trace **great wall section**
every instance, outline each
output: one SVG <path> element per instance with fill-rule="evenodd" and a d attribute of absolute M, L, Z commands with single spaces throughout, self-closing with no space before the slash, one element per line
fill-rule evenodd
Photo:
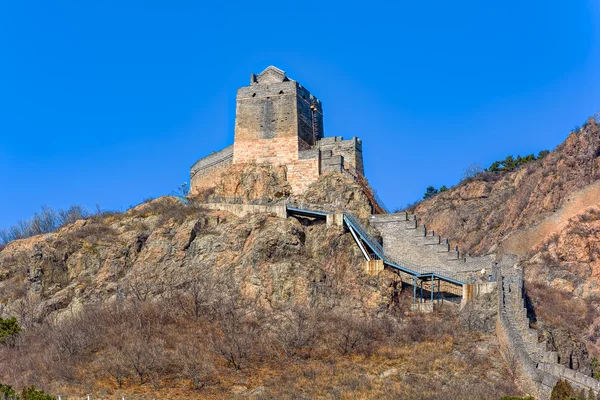
<path fill-rule="evenodd" d="M 558 379 L 566 380 L 574 387 L 600 394 L 600 381 L 560 364 L 556 352 L 547 351 L 547 344 L 540 341 L 536 330 L 531 328 L 525 306 L 522 268 L 518 266 L 516 256 L 504 254 L 499 260 L 496 254 L 473 257 L 464 253 L 438 232 L 430 231 L 416 215 L 405 213 L 389 213 L 365 179 L 362 151 L 362 142 L 359 138 L 324 137 L 321 103 L 300 84 L 288 78 L 284 72 L 271 66 L 260 74 L 251 76 L 251 85 L 238 90 L 234 144 L 197 161 L 190 169 L 191 196 L 214 184 L 215 176 L 226 172 L 230 165 L 248 163 L 276 165 L 283 168 L 285 180 L 291 185 L 293 195 L 299 195 L 323 175 L 337 173 L 356 182 L 371 204 L 372 216 L 362 221 L 349 211 L 332 205 L 298 203 L 288 197 L 274 201 L 268 199 L 204 198 L 203 205 L 208 208 L 228 211 L 239 216 L 255 213 L 271 213 L 281 218 L 298 217 L 325 220 L 328 227 L 342 228 L 350 232 L 365 258 L 364 272 L 375 276 L 386 268 L 397 274 L 405 286 L 412 287 L 413 299 L 412 310 L 430 312 L 435 305 L 446 300 L 462 306 L 481 295 L 498 291 L 496 329 L 502 355 L 523 390 L 540 399 L 547 399 Z M 381 241 L 372 234 L 372 228 L 380 234 Z"/>

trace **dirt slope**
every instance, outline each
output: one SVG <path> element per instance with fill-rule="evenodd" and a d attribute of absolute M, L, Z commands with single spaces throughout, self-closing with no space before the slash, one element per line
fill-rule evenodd
<path fill-rule="evenodd" d="M 525 165 L 515 172 L 503 173 L 483 173 L 453 188 L 417 205 L 414 210 L 429 227 L 457 242 L 463 250 L 475 254 L 482 254 L 494 249 L 508 239 L 506 246 L 512 251 L 523 253 L 544 240 L 576 213 L 598 202 L 598 187 L 586 188 L 600 179 L 600 133 L 598 124 L 591 118 L 588 125 L 577 133 L 571 133 L 567 139 L 545 158 Z M 538 228 L 531 229 L 528 233 L 515 234 L 519 230 L 527 229 L 549 217 L 553 218 Z"/>

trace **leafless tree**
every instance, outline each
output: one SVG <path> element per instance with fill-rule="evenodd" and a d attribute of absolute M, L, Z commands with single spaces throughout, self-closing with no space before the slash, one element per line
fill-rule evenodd
<path fill-rule="evenodd" d="M 214 328 L 211 332 L 211 342 L 214 352 L 220 356 L 232 367 L 238 370 L 244 368 L 261 344 L 261 325 L 257 313 L 258 306 L 255 301 L 242 297 L 237 291 L 233 290 L 220 299 L 219 303 L 215 304 L 213 308 L 213 312 L 215 319 Z"/>
<path fill-rule="evenodd" d="M 465 180 L 473 178 L 478 174 L 484 171 L 483 167 L 479 164 L 477 163 L 473 163 L 467 167 L 463 173 L 463 180 Z"/>
<path fill-rule="evenodd" d="M 329 334 L 334 346 L 341 354 L 346 355 L 354 353 L 360 353 L 369 356 L 374 352 L 376 343 L 378 339 L 377 325 L 377 321 L 372 318 L 354 316 L 349 313 L 345 313 L 340 311 L 330 316 L 329 325 Z"/>
<path fill-rule="evenodd" d="M 27 292 L 24 297 L 17 300 L 10 306 L 11 310 L 11 314 L 16 315 L 18 319 L 21 326 L 25 328 L 30 328 L 39 322 L 36 313 L 39 306 L 41 302 L 40 296 L 31 292 Z"/>
<path fill-rule="evenodd" d="M 163 292 L 164 290 L 162 282 L 158 276 L 150 272 L 154 268 L 144 266 L 140 266 L 138 270 L 131 273 L 127 280 L 127 286 L 128 292 L 134 296 L 134 298 L 141 302 L 149 300 L 152 296 Z"/>
<path fill-rule="evenodd" d="M 210 306 L 215 301 L 216 293 L 220 290 L 218 285 L 214 278 L 206 271 L 202 272 L 198 272 L 189 282 L 179 294 L 177 297 L 178 303 L 185 314 L 194 317 L 196 320 L 202 316 L 207 314 Z"/>
<path fill-rule="evenodd" d="M 120 388 L 122 388 L 123 384 L 130 374 L 130 368 L 127 360 L 121 349 L 111 347 L 104 352 L 99 358 L 99 363 L 103 369 L 105 371 L 114 379 Z"/>
<path fill-rule="evenodd" d="M 302 352 L 307 356 L 314 348 L 320 333 L 320 324 L 316 309 L 311 309 L 302 305 L 293 305 L 278 312 L 275 317 L 275 322 L 272 326 L 272 336 L 277 347 L 284 351 L 287 357 L 295 358 Z"/>
<path fill-rule="evenodd" d="M 125 343 L 123 347 L 123 354 L 127 363 L 135 372 L 139 379 L 139 384 L 142 385 L 150 380 L 150 375 L 159 363 L 161 358 L 164 354 L 164 349 L 162 341 L 155 339 L 150 341 L 140 340 L 141 338 L 130 337 Z"/>
<path fill-rule="evenodd" d="M 180 375 L 185 379 L 189 379 L 194 390 L 200 390 L 210 381 L 214 370 L 214 366 L 208 349 L 197 340 L 191 339 L 188 342 L 179 344 L 176 350 L 175 359 L 177 364 L 180 368 Z"/>

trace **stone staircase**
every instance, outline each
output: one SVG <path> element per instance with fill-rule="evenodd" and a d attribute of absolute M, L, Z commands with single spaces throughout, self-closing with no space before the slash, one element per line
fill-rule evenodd
<path fill-rule="evenodd" d="M 549 398 L 553 387 L 559 379 L 567 380 L 576 390 L 592 391 L 596 394 L 600 393 L 600 382 L 592 377 L 566 367 L 558 363 L 558 354 L 553 351 L 548 351 L 546 343 L 539 341 L 537 331 L 531 328 L 523 295 L 523 281 L 522 268 L 503 268 L 499 276 L 498 324 L 497 329 L 501 344 L 505 347 L 504 351 L 506 359 L 508 353 L 512 354 L 509 358 L 509 363 L 514 362 L 518 372 L 521 382 L 525 382 L 524 389 L 534 391 L 534 394 L 540 398 Z"/>
<path fill-rule="evenodd" d="M 446 269 L 458 272 L 464 272 L 479 273 L 482 269 L 489 273 L 494 265 L 493 256 L 471 257 L 461 252 L 457 246 L 451 246 L 449 239 L 436 234 L 433 230 L 428 230 L 424 224 L 420 224 L 417 215 L 406 213 L 398 213 L 394 214 L 372 215 L 369 222 L 382 233 L 384 248 L 391 256 L 404 259 L 418 265 L 441 265 Z"/>
<path fill-rule="evenodd" d="M 525 350 L 532 360 L 537 363 L 543 362 L 548 363 L 558 363 L 558 356 L 556 352 L 552 351 L 547 351 L 547 346 L 545 342 L 540 342 L 538 338 L 538 334 L 536 330 L 531 328 L 524 301 L 522 290 L 523 286 L 521 276 L 517 275 L 507 276 L 502 275 L 502 300 L 504 309 L 508 317 L 509 326 L 516 332 Z"/>

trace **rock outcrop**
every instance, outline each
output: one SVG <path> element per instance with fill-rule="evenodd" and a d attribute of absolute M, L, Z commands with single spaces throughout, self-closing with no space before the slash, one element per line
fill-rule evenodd
<path fill-rule="evenodd" d="M 474 178 L 462 182 L 457 186 L 417 205 L 413 210 L 429 228 L 441 232 L 459 245 L 463 251 L 475 254 L 482 254 L 501 245 L 505 245 L 505 253 L 524 254 L 553 232 L 532 233 L 511 242 L 507 240 L 518 231 L 531 227 L 557 212 L 571 201 L 577 201 L 572 195 L 600 179 L 600 126 L 591 118 L 587 126 L 578 132 L 571 133 L 567 139 L 552 152 L 542 159 L 525 165 L 516 171 L 505 173 L 482 173 Z M 587 200 L 582 203 L 597 201 L 597 196 L 587 196 L 583 193 Z M 582 212 L 592 204 L 580 204 L 580 209 L 573 212 Z M 535 236 L 535 240 L 527 240 L 531 236 Z"/>
<path fill-rule="evenodd" d="M 106 215 L 79 221 L 56 232 L 10 243 L 0 254 L 0 296 L 6 312 L 27 319 L 40 320 L 89 303 L 113 299 L 140 283 L 147 284 L 148 296 L 160 296 L 166 286 L 179 287 L 198 274 L 210 273 L 222 280 L 231 280 L 239 284 L 246 293 L 258 296 L 263 304 L 291 300 L 306 303 L 317 301 L 344 302 L 357 309 L 366 306 L 376 309 L 389 306 L 394 295 L 396 275 L 386 272 L 376 279 L 362 274 L 362 256 L 356 247 L 351 236 L 340 229 L 328 229 L 324 223 L 301 224 L 297 219 L 282 219 L 266 214 L 250 215 L 242 219 L 226 212 L 205 210 L 201 206 L 183 205 L 170 198 L 162 198 L 139 206 L 123 214 Z M 330 292 L 330 296 L 315 295 Z"/>

